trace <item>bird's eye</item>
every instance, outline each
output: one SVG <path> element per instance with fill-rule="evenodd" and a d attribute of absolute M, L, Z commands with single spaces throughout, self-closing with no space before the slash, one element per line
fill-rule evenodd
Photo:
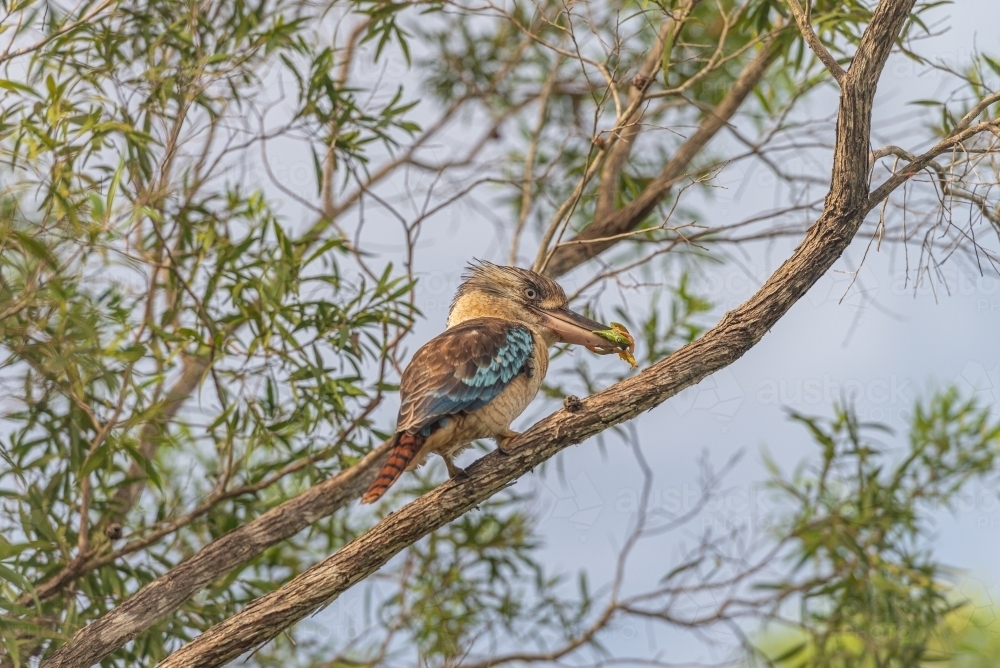
<path fill-rule="evenodd" d="M 538 298 L 538 291 L 533 288 L 525 288 L 524 295 L 529 299 L 534 300 Z"/>

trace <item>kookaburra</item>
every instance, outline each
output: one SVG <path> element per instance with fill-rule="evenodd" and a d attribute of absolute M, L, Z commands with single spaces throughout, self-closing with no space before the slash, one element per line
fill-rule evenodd
<path fill-rule="evenodd" d="M 583 345 L 596 352 L 612 352 L 609 342 L 593 332 L 610 328 L 567 309 L 566 293 L 554 280 L 532 271 L 482 262 L 471 265 L 451 305 L 446 330 L 418 350 L 402 374 L 400 385 L 400 408 L 390 456 L 361 500 L 364 504 L 378 500 L 403 472 L 420 465 L 432 451 L 442 456 L 452 477 L 465 473 L 453 463 L 453 458 L 477 439 L 493 438 L 501 448 L 518 433 L 509 430 L 512 422 L 533 400 L 548 369 L 548 347 L 558 342 Z"/>

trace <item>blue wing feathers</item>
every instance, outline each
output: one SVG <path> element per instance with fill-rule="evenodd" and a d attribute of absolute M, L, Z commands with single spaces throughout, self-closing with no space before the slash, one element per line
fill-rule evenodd
<path fill-rule="evenodd" d="M 497 396 L 519 372 L 531 354 L 533 342 L 530 332 L 522 326 L 514 326 L 507 332 L 505 345 L 498 350 L 486 366 L 479 366 L 471 377 L 461 377 L 462 368 L 456 369 L 455 377 L 461 383 L 433 391 L 436 400 L 431 403 L 430 413 L 450 414 L 463 410 L 475 410 L 482 407 Z"/>
<path fill-rule="evenodd" d="M 479 409 L 497 397 L 522 370 L 532 354 L 535 341 L 529 329 L 522 325 L 492 318 L 483 318 L 470 321 L 446 331 L 419 350 L 405 371 L 401 380 L 401 403 L 398 429 L 418 429 L 422 431 L 445 416 Z"/>

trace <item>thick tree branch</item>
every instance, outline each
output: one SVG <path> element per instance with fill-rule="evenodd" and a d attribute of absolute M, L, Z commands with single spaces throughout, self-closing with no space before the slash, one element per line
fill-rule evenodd
<path fill-rule="evenodd" d="M 679 180 L 684 176 L 689 165 L 705 146 L 729 121 L 764 76 L 769 67 L 780 54 L 773 37 L 746 66 L 718 106 L 704 118 L 698 128 L 677 150 L 671 159 L 636 199 L 622 208 L 594 221 L 570 242 L 556 248 L 546 266 L 545 274 L 558 277 L 614 245 L 618 241 L 605 239 L 632 230 L 647 217 Z M 593 243 L 574 243 L 579 241 L 590 241 Z"/>
<path fill-rule="evenodd" d="M 702 337 L 641 373 L 583 401 L 580 412 L 558 412 L 534 426 L 511 444 L 515 450 L 510 456 L 494 452 L 469 467 L 468 477 L 445 483 L 386 518 L 351 543 L 275 591 L 252 602 L 243 611 L 209 630 L 159 664 L 163 668 L 204 668 L 218 666 L 271 639 L 292 624 L 328 604 L 356 583 L 363 580 L 408 546 L 471 509 L 558 452 L 656 406 L 683 389 L 734 362 L 754 346 L 832 265 L 841 256 L 869 211 L 867 183 L 871 112 L 877 81 L 893 44 L 915 0 L 883 0 L 876 10 L 842 86 L 831 188 L 824 211 L 795 252 L 765 283 L 751 299 L 725 316 L 722 322 Z"/>
<path fill-rule="evenodd" d="M 64 645 L 42 664 L 45 668 L 90 666 L 100 661 L 175 610 L 198 591 L 237 567 L 248 562 L 269 547 L 289 538 L 322 518 L 330 515 L 361 495 L 375 477 L 390 450 L 388 441 L 373 450 L 353 467 L 319 484 L 205 546 L 198 553 L 147 585 L 119 606 L 98 620 L 82 628 Z"/>

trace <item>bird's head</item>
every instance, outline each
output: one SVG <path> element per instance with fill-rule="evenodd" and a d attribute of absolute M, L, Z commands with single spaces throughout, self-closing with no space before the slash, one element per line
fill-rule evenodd
<path fill-rule="evenodd" d="M 592 332 L 596 330 L 608 330 L 608 326 L 569 310 L 565 293 L 559 284 L 544 275 L 528 270 L 510 266 L 501 266 L 483 261 L 475 261 L 469 268 L 451 306 L 447 327 L 478 317 L 492 317 L 523 323 L 540 334 L 549 346 L 559 342 L 582 345 L 598 352 L 611 352 L 608 341 Z"/>

